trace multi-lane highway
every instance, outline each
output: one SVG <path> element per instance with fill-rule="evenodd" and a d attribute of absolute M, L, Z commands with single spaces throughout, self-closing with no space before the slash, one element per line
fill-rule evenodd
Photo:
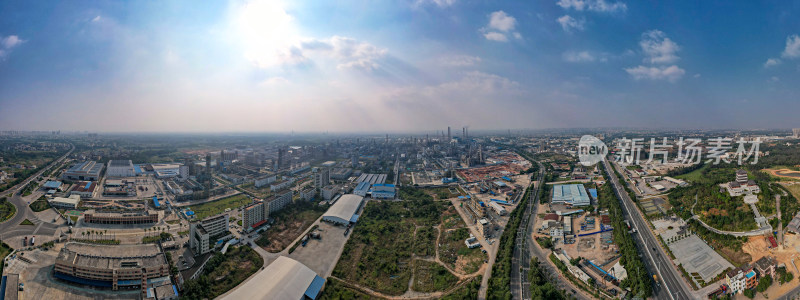
<path fill-rule="evenodd" d="M 16 208 L 16 214 L 10 219 L 0 223 L 0 239 L 6 239 L 11 237 L 35 234 L 51 235 L 55 232 L 57 225 L 44 221 L 38 220 L 32 210 L 29 208 L 28 203 L 19 193 L 20 190 L 32 181 L 37 179 L 46 171 L 61 163 L 74 149 L 74 145 L 70 150 L 62 156 L 35 174 L 29 176 L 26 180 L 2 193 L 0 193 L 0 197 L 7 197 L 9 202 L 13 204 Z M 30 220 L 37 226 L 19 226 L 26 219 Z"/>
<path fill-rule="evenodd" d="M 655 235 L 650 231 L 649 227 L 641 214 L 639 214 L 632 200 L 618 179 L 610 163 L 606 160 L 603 161 L 608 178 L 608 182 L 612 182 L 616 196 L 623 201 L 623 210 L 631 224 L 632 228 L 636 229 L 634 236 L 639 248 L 639 252 L 649 272 L 658 276 L 658 281 L 653 289 L 654 297 L 658 299 L 692 299 L 695 297 L 686 283 L 676 268 L 672 263 L 669 257 L 661 247 Z"/>

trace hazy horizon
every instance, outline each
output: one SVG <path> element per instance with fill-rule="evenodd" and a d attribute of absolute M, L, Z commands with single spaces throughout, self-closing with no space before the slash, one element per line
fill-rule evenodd
<path fill-rule="evenodd" d="M 35 3 L 5 0 L 0 6 L 0 130 L 53 130 L 121 133 L 222 133 L 226 132 L 275 133 L 330 133 L 433 132 L 451 127 L 456 134 L 466 125 L 472 130 L 533 130 L 567 128 L 797 128 L 800 90 L 800 4 L 780 2 L 768 7 L 754 2 L 733 3 L 726 1 L 652 3 L 608 0 L 556 0 L 533 2 L 490 2 L 455 0 L 403 0 L 383 2 L 256 1 L 203 2 L 65 2 Z"/>

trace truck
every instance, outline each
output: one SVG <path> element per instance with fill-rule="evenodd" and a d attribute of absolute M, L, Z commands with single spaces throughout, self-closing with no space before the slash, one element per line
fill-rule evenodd
<path fill-rule="evenodd" d="M 658 282 L 658 278 L 656 274 L 653 274 L 653 279 L 657 284 Z"/>
<path fill-rule="evenodd" d="M 301 241 L 301 244 L 304 248 L 306 246 L 309 239 L 309 237 L 307 234 L 306 237 L 305 235 Z"/>
<path fill-rule="evenodd" d="M 30 245 L 33 246 L 35 245 L 35 236 L 34 236 L 32 237 L 31 237 L 30 241 Z"/>

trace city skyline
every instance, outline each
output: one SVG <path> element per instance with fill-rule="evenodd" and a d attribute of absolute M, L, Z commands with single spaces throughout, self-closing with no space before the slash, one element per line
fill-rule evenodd
<path fill-rule="evenodd" d="M 630 128 L 797 128 L 793 115 L 800 107 L 796 99 L 800 56 L 799 5 L 784 3 L 768 7 L 749 2 L 657 3 L 600 0 L 554 0 L 531 3 L 440 0 L 418 0 L 368 4 L 357 2 L 334 3 L 262 1 L 225 1 L 195 5 L 189 2 L 150 3 L 66 2 L 46 5 L 12 1 L 0 3 L 0 125 L 0 130 L 69 130 L 99 132 L 423 132 L 467 125 L 476 129 L 623 127 Z"/>

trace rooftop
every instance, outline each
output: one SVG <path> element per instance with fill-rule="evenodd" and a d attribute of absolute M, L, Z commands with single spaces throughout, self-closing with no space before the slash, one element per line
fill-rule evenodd
<path fill-rule="evenodd" d="M 62 261 L 86 267 L 102 268 L 104 269 L 142 267 L 151 267 L 166 264 L 166 260 L 164 255 L 155 244 L 127 245 L 101 245 L 72 242 L 68 242 L 58 254 L 57 261 Z"/>
<path fill-rule="evenodd" d="M 309 294 L 309 298 L 316 299 L 324 280 L 308 267 L 297 261 L 288 257 L 280 256 L 269 265 L 254 276 L 254 280 L 250 280 L 223 298 L 224 299 L 303 299 L 305 295 Z"/>

